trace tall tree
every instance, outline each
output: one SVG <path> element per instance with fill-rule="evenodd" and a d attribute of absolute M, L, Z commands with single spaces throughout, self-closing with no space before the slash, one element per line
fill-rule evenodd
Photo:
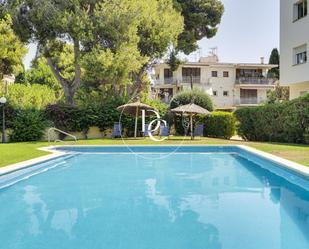
<path fill-rule="evenodd" d="M 139 36 L 138 48 L 142 56 L 146 57 L 147 59 L 138 72 L 134 74 L 134 83 L 131 94 L 134 95 L 138 92 L 142 91 L 145 86 L 147 86 L 144 81 L 147 81 L 147 71 L 155 62 L 166 54 L 171 46 L 177 46 L 177 40 L 179 35 L 183 30 L 183 18 L 178 10 L 175 9 L 172 0 L 150 0 L 146 1 L 139 1 L 141 2 L 144 13 L 138 26 L 138 38 Z"/>
<path fill-rule="evenodd" d="M 15 30 L 24 41 L 34 41 L 38 43 L 41 50 L 44 54 L 51 69 L 55 77 L 62 86 L 65 94 L 66 102 L 71 105 L 73 104 L 73 98 L 75 93 L 80 86 L 81 71 L 80 60 L 81 58 L 82 42 L 85 36 L 84 30 L 87 28 L 89 19 L 89 10 L 92 1 L 80 1 L 76 0 L 70 1 L 38 0 L 25 0 L 20 3 L 17 8 L 14 9 L 14 22 Z M 64 77 L 62 70 L 53 59 L 53 54 L 55 46 L 55 42 L 72 44 L 73 50 L 73 59 L 74 77 L 70 78 Z"/>
<path fill-rule="evenodd" d="M 279 67 L 274 68 L 269 71 L 269 76 L 275 77 L 277 79 L 281 78 L 280 77 L 280 66 L 279 68 L 280 62 L 280 57 L 279 52 L 277 48 L 274 48 L 271 53 L 269 60 L 269 64 L 279 65 L 277 66 Z"/>
<path fill-rule="evenodd" d="M 8 74 L 17 73 L 23 71 L 23 65 L 22 61 L 27 52 L 27 48 L 24 45 L 14 33 L 12 26 L 12 20 L 10 16 L 6 15 L 4 19 L 0 19 L 0 81 L 4 74 Z"/>
<path fill-rule="evenodd" d="M 32 85 L 35 84 L 45 85 L 59 93 L 60 92 L 62 88 L 61 86 L 53 74 L 50 68 L 47 63 L 47 61 L 45 57 L 41 56 L 33 61 L 30 69 L 25 72 L 25 83 L 28 83 Z"/>
<path fill-rule="evenodd" d="M 175 8 L 179 10 L 184 18 L 184 28 L 183 32 L 179 35 L 178 40 L 178 44 L 176 48 L 177 51 L 180 51 L 188 55 L 193 52 L 198 48 L 198 41 L 204 38 L 211 38 L 216 35 L 222 16 L 224 12 L 224 6 L 220 0 L 174 0 L 174 4 Z"/>
<path fill-rule="evenodd" d="M 134 49 L 140 49 L 135 54 L 142 60 L 160 56 L 171 43 L 172 38 L 176 38 L 182 26 L 180 14 L 173 10 L 172 0 L 112 0 L 108 1 L 104 0 L 74 0 L 68 1 L 46 0 L 25 0 L 19 4 L 18 8 L 14 8 L 15 31 L 26 41 L 31 41 L 35 40 L 40 46 L 54 75 L 63 87 L 67 103 L 73 105 L 73 98 L 75 93 L 81 84 L 82 70 L 81 66 L 83 55 L 96 49 L 105 52 L 111 51 L 114 55 L 121 50 L 125 50 L 124 44 L 130 47 L 129 53 Z M 73 59 L 74 77 L 69 79 L 64 77 L 61 71 L 53 59 L 53 55 L 50 50 L 50 44 L 56 41 L 72 44 L 73 48 Z M 164 19 L 160 14 L 165 13 Z M 22 1 L 15 0 L 17 3 Z M 170 10 L 170 16 L 167 14 Z M 180 27 L 176 26 L 180 23 Z"/>

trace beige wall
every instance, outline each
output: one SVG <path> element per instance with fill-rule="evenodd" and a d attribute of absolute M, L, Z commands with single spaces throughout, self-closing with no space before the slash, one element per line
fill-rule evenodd
<path fill-rule="evenodd" d="M 209 70 L 208 75 L 212 90 L 217 92 L 217 96 L 212 96 L 213 101 L 216 108 L 230 108 L 235 105 L 234 104 L 236 95 L 235 94 L 234 88 L 236 76 L 236 72 L 234 67 L 226 67 L 210 66 Z M 212 78 L 211 75 L 211 71 L 217 71 L 218 73 L 218 77 L 216 78 Z M 225 78 L 224 76 L 223 78 L 223 74 L 224 70 L 229 72 L 229 77 Z M 228 96 L 223 96 L 223 91 L 228 91 Z"/>
<path fill-rule="evenodd" d="M 294 98 L 300 96 L 296 94 L 298 90 L 292 85 L 307 82 L 306 84 L 301 86 L 309 90 L 309 60 L 307 63 L 299 65 L 294 65 L 294 48 L 307 44 L 307 51 L 309 47 L 309 17 L 308 15 L 300 20 L 294 21 L 293 6 L 299 0 L 281 0 L 280 11 L 281 11 L 280 18 L 280 69 L 281 77 L 280 81 L 281 85 L 291 86 L 291 98 Z"/>
<path fill-rule="evenodd" d="M 240 93 L 239 86 L 235 86 L 236 78 L 236 66 L 232 64 L 225 63 L 221 64 L 214 64 L 206 65 L 202 64 L 198 65 L 190 65 L 180 66 L 173 76 L 175 80 L 178 80 L 184 90 L 189 90 L 192 86 L 188 83 L 182 83 L 182 67 L 196 67 L 201 68 L 201 84 L 194 84 L 194 88 L 200 89 L 206 92 L 211 95 L 213 91 L 217 91 L 217 96 L 211 96 L 211 97 L 216 108 L 223 109 L 227 108 L 228 109 L 234 107 L 240 103 Z M 160 64 L 155 68 L 155 72 L 156 76 L 159 76 L 158 84 L 161 85 L 164 83 L 164 68 L 170 68 L 165 64 Z M 260 104 L 265 101 L 267 97 L 267 89 L 258 89 L 258 100 Z M 218 73 L 218 77 L 212 77 L 211 72 L 216 70 Z M 223 77 L 223 71 L 229 71 L 229 77 Z M 265 76 L 267 73 L 267 69 L 261 67 Z M 223 91 L 228 91 L 228 96 L 223 96 Z M 244 65 L 240 68 L 246 68 Z M 249 69 L 253 67 L 248 67 Z"/>
<path fill-rule="evenodd" d="M 290 85 L 290 99 L 292 99 L 297 98 L 301 96 L 301 93 L 305 93 L 305 92 L 309 93 L 309 81 L 305 83 L 303 83 Z"/>

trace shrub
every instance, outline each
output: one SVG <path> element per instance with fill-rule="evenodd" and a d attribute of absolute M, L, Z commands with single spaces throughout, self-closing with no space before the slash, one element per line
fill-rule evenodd
<path fill-rule="evenodd" d="M 168 105 L 164 103 L 163 104 L 160 100 L 156 99 L 148 99 L 150 98 L 146 99 L 142 102 L 149 105 L 156 109 L 160 114 L 160 115 L 162 118 L 166 117 L 166 116 L 168 112 Z"/>
<path fill-rule="evenodd" d="M 92 109 L 84 109 L 73 106 L 64 105 L 60 105 L 49 105 L 46 109 L 46 114 L 47 118 L 51 121 L 56 128 L 63 130 L 67 132 L 82 132 L 86 133 L 91 125 L 97 120 L 97 116 Z"/>
<path fill-rule="evenodd" d="M 174 96 L 175 97 L 171 100 L 170 107 L 172 109 L 179 107 L 177 106 L 193 103 L 202 107 L 208 110 L 209 111 L 213 111 L 213 104 L 211 99 L 209 95 L 202 91 L 197 89 L 196 89 L 192 91 L 185 91 L 181 92 Z M 189 130 L 185 130 L 183 123 L 183 121 L 184 117 L 176 116 L 174 116 L 174 119 L 172 123 L 175 125 L 176 134 L 179 135 L 184 135 Z"/>
<path fill-rule="evenodd" d="M 42 111 L 40 111 L 32 109 L 26 109 L 24 110 L 17 110 L 13 121 L 12 122 L 11 127 L 13 131 L 10 135 L 10 139 L 12 142 L 35 141 L 39 140 L 43 137 L 45 130 L 48 126 L 48 122 L 45 117 Z"/>
<path fill-rule="evenodd" d="M 179 107 L 177 106 L 189 104 L 193 102 L 193 103 L 202 107 L 206 109 L 210 112 L 214 110 L 212 101 L 209 95 L 203 91 L 201 90 L 196 89 L 192 91 L 185 91 L 181 92 L 174 96 L 175 97 L 171 100 L 170 107 L 172 109 Z"/>
<path fill-rule="evenodd" d="M 56 103 L 58 99 L 57 99 L 54 91 L 45 85 L 39 85 L 35 84 L 30 86 L 21 84 L 13 84 L 9 86 L 8 93 L 7 98 L 8 96 L 8 103 L 17 109 L 44 109 L 47 105 L 52 103 Z"/>
<path fill-rule="evenodd" d="M 106 101 L 100 105 L 95 105 L 86 107 L 82 107 L 62 105 L 49 105 L 46 109 L 46 114 L 49 120 L 51 120 L 54 126 L 59 129 L 69 132 L 82 132 L 86 134 L 90 126 L 95 126 L 99 127 L 101 131 L 113 128 L 114 123 L 119 121 L 120 116 L 120 112 L 117 111 L 117 107 L 125 103 L 120 99 L 111 99 Z M 128 128 L 133 128 L 130 126 L 134 125 L 133 117 L 123 115 L 121 120 L 123 127 Z"/>
<path fill-rule="evenodd" d="M 204 122 L 205 126 L 205 130 L 204 134 L 205 136 L 222 138 L 229 139 L 235 134 L 236 128 L 236 121 L 234 116 L 232 113 L 224 112 L 214 112 L 210 115 L 205 117 L 205 121 Z"/>
<path fill-rule="evenodd" d="M 238 134 L 245 139 L 253 141 L 287 142 L 292 143 L 308 143 L 308 133 L 307 133 L 309 125 L 309 95 L 290 101 L 282 103 L 270 104 L 253 108 L 245 108 L 235 111 L 235 115 L 238 121 Z"/>
<path fill-rule="evenodd" d="M 5 124 L 6 128 L 12 128 L 12 121 L 13 121 L 16 114 L 16 112 L 14 108 L 11 105 L 7 104 L 5 106 Z M 2 122 L 3 118 L 2 114 L 3 114 L 2 106 L 0 106 L 0 133 L 2 130 Z"/>
<path fill-rule="evenodd" d="M 105 103 L 98 108 L 98 114 L 99 112 L 97 123 L 96 125 L 100 128 L 101 132 L 102 131 L 113 128 L 114 123 L 119 121 L 121 113 L 117 110 L 117 107 L 121 105 L 125 104 L 125 101 L 121 99 L 111 99 L 107 101 L 105 101 Z M 121 122 L 122 124 L 126 124 L 127 120 L 127 116 L 126 115 L 122 115 Z M 123 126 L 127 127 L 127 124 Z"/>

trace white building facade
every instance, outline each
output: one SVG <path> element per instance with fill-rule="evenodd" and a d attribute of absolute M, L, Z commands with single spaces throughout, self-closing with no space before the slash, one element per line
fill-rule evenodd
<path fill-rule="evenodd" d="M 275 88 L 276 80 L 268 77 L 268 71 L 272 68 L 277 67 L 277 65 L 257 64 L 244 64 L 220 63 L 212 57 L 201 58 L 199 62 L 187 63 L 180 66 L 176 72 L 172 72 L 167 64 L 160 64 L 155 67 L 155 82 L 154 89 L 156 96 L 164 102 L 168 103 L 176 93 L 183 90 L 200 89 L 204 91 L 210 95 L 214 103 L 216 109 L 220 110 L 232 110 L 238 107 L 247 106 L 256 106 L 266 101 L 267 97 L 267 92 Z"/>
<path fill-rule="evenodd" d="M 290 98 L 293 99 L 305 94 L 309 92 L 309 63 L 307 59 L 309 43 L 309 28 L 308 5 L 307 0 L 281 0 L 280 13 L 280 65 L 280 85 L 290 86 Z"/>

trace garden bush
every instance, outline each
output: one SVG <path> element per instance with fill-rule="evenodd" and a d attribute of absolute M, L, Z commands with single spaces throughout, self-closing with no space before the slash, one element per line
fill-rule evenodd
<path fill-rule="evenodd" d="M 212 114 L 205 117 L 204 126 L 204 134 L 205 136 L 221 138 L 229 139 L 235 134 L 236 128 L 236 122 L 235 118 L 233 114 L 228 112 L 213 112 Z"/>
<path fill-rule="evenodd" d="M 254 141 L 286 142 L 291 143 L 309 143 L 308 138 L 309 116 L 309 94 L 294 100 L 281 103 L 269 104 L 253 108 L 245 108 L 235 111 L 235 115 L 238 121 L 238 129 L 237 127 L 238 134 L 247 140 Z"/>
<path fill-rule="evenodd" d="M 63 130 L 67 132 L 82 132 L 86 133 L 90 127 L 95 123 L 98 118 L 97 114 L 96 114 L 95 110 L 89 108 L 87 109 L 79 108 L 75 106 L 71 106 L 65 105 L 58 104 L 54 105 L 49 105 L 46 109 L 46 114 L 47 118 L 51 121 L 53 126 L 59 129 Z"/>
<path fill-rule="evenodd" d="M 14 118 L 11 123 L 12 132 L 10 135 L 10 141 L 15 142 L 31 141 L 35 141 L 39 140 L 43 137 L 45 130 L 48 126 L 48 122 L 43 112 L 38 110 L 32 109 L 25 109 L 21 110 L 17 110 Z"/>
<path fill-rule="evenodd" d="M 9 104 L 6 104 L 5 107 L 5 125 L 7 129 L 12 128 L 12 121 L 13 121 L 16 114 L 16 110 Z M 2 130 L 2 122 L 3 118 L 2 113 L 3 115 L 3 109 L 2 111 L 3 106 L 0 106 L 0 133 Z"/>
<path fill-rule="evenodd" d="M 203 91 L 201 90 L 196 89 L 192 91 L 185 91 L 181 92 L 174 96 L 172 100 L 171 99 L 170 108 L 172 109 L 176 108 L 181 105 L 184 105 L 189 104 L 193 102 L 193 103 L 202 107 L 206 109 L 211 112 L 214 108 L 213 107 L 213 103 L 209 95 Z"/>
<path fill-rule="evenodd" d="M 193 102 L 193 103 L 202 107 L 208 110 L 209 111 L 213 111 L 213 104 L 211 99 L 209 95 L 203 91 L 196 89 L 192 90 L 194 91 L 190 90 L 181 92 L 174 96 L 174 97 L 171 101 L 170 105 L 170 109 L 173 109 L 178 107 L 179 106 L 189 104 Z M 179 135 L 184 135 L 189 132 L 187 128 L 186 130 L 183 123 L 185 117 L 179 116 L 174 116 L 173 122 L 172 122 L 175 126 L 176 134 Z"/>
<path fill-rule="evenodd" d="M 12 106 L 17 109 L 44 109 L 47 105 L 52 103 L 56 103 L 58 100 L 54 91 L 54 90 L 45 85 L 40 85 L 36 84 L 32 85 L 13 84 L 9 86 L 7 98 L 8 98 L 8 102 Z M 1 96 L 1 90 L 0 93 Z"/>
<path fill-rule="evenodd" d="M 85 135 L 91 126 L 95 126 L 99 127 L 101 131 L 104 131 L 113 128 L 115 122 L 118 122 L 120 117 L 120 113 L 117 109 L 117 107 L 125 103 L 120 99 L 112 99 L 98 105 L 88 106 L 87 108 L 74 106 L 60 105 L 49 105 L 46 109 L 46 115 L 56 128 L 63 130 L 67 132 L 83 132 Z M 121 122 L 125 128 L 129 128 L 130 131 L 134 126 L 134 118 L 123 114 Z"/>

